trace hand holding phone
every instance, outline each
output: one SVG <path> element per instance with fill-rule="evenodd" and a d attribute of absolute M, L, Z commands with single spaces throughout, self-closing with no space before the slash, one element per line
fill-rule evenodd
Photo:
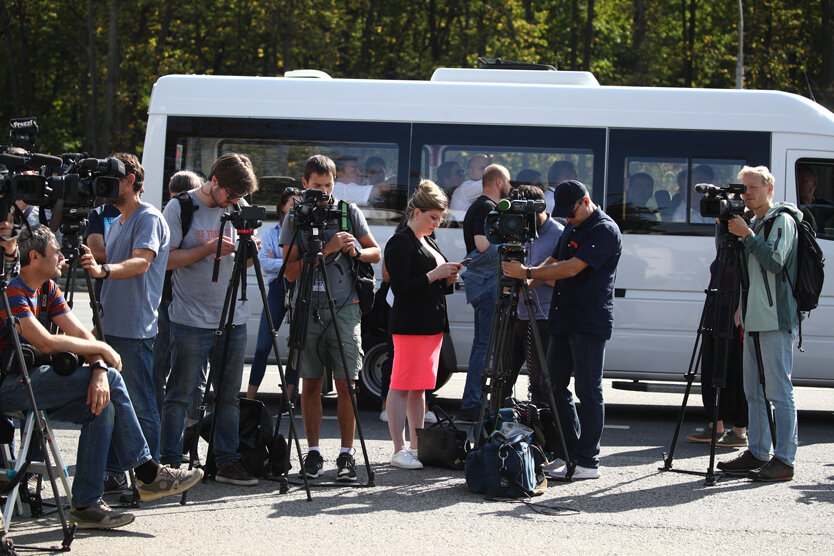
<path fill-rule="evenodd" d="M 470 261 L 471 263 L 472 259 L 471 257 L 466 257 L 468 258 L 465 258 L 457 264 L 463 265 L 467 265 Z"/>

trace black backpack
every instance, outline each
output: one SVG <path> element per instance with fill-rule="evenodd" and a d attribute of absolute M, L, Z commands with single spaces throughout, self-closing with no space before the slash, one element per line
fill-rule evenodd
<path fill-rule="evenodd" d="M 179 193 L 174 198 L 180 203 L 181 215 L 181 219 L 182 239 L 184 239 L 190 228 L 193 219 L 193 215 L 198 206 L 194 205 L 189 191 Z M 162 299 L 169 302 L 173 300 L 172 287 L 172 276 L 173 270 L 166 270 L 163 287 Z"/>
<path fill-rule="evenodd" d="M 376 281 L 372 265 L 370 263 L 354 260 L 353 259 L 352 264 L 356 289 L 360 307 L 362 314 L 366 314 L 370 312 L 374 306 L 375 290 Z M 339 210 L 341 211 L 340 228 L 343 231 L 353 232 L 353 224 L 350 219 L 348 209 L 350 204 L 344 201 L 339 201 Z"/>
<path fill-rule="evenodd" d="M 797 304 L 797 310 L 799 318 L 799 350 L 802 351 L 801 317 L 799 313 L 809 312 L 817 307 L 824 281 L 824 258 L 823 253 L 816 239 L 816 233 L 812 225 L 805 219 L 798 221 L 790 210 L 779 210 L 792 216 L 797 225 L 797 269 L 795 283 L 790 277 L 785 266 L 782 271 L 790 286 Z M 773 225 L 774 218 L 770 218 L 765 224 L 764 231 L 767 238 Z"/>

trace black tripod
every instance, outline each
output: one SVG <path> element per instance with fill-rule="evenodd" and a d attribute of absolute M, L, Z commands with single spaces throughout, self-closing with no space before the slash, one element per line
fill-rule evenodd
<path fill-rule="evenodd" d="M 727 384 L 727 357 L 729 345 L 735 334 L 733 323 L 735 309 L 739 306 L 739 294 L 746 296 L 748 277 L 742 240 L 727 230 L 727 222 L 722 220 L 717 252 L 714 286 L 705 290 L 706 297 L 688 370 L 685 376 L 687 383 L 669 453 L 663 452 L 664 466 L 659 470 L 705 476 L 705 485 L 714 485 L 716 481 L 714 468 L 721 393 Z M 713 377 L 710 385 L 714 390 L 712 430 L 709 464 L 706 472 L 673 469 L 672 464 L 675 450 L 685 415 L 688 400 L 694 379 L 698 372 L 702 356 L 702 339 L 708 333 L 713 339 Z M 758 369 L 758 377 L 763 389 L 765 379 L 758 333 L 753 332 L 748 335 L 753 339 Z M 765 401 L 771 433 L 775 447 L 775 430 L 769 402 L 765 395 Z M 727 275 L 739 276 L 741 282 L 728 284 Z"/>
<path fill-rule="evenodd" d="M 213 355 L 219 347 L 219 340 L 222 336 L 223 342 L 219 368 L 212 363 L 207 379 L 205 392 L 199 408 L 199 421 L 195 426 L 199 427 L 206 413 L 210 391 L 216 375 L 216 406 L 222 404 L 223 380 L 225 373 L 231 332 L 234 328 L 235 307 L 238 289 L 242 290 L 240 301 L 246 301 L 246 284 L 247 262 L 251 257 L 255 268 L 258 284 L 270 329 L 274 331 L 273 322 L 268 308 L 267 297 L 257 253 L 258 249 L 253 237 L 254 230 L 261 225 L 261 221 L 241 218 L 241 213 L 237 211 L 222 216 L 220 225 L 218 246 L 212 279 L 214 283 L 218 280 L 223 234 L 227 222 L 232 221 L 238 233 L 238 245 L 234 255 L 235 261 L 225 297 L 218 328 L 215 333 L 215 340 L 212 347 L 212 362 L 216 360 Z M 287 382 L 280 361 L 277 339 L 273 332 L 273 350 L 278 362 L 280 379 L 286 400 Z M 216 407 L 211 419 L 207 461 L 213 452 L 214 437 L 218 412 Z M 189 451 L 190 456 L 189 469 L 194 468 L 200 434 L 193 434 L 192 444 Z M 280 493 L 288 492 L 288 464 L 284 469 L 284 475 L 281 479 Z M 291 402 L 286 402 L 290 417 L 290 430 L 295 433 L 294 411 Z M 304 482 L 308 500 L 311 500 L 310 488 L 305 475 Z M 301 460 L 301 447 L 296 435 L 295 442 L 299 460 Z M 206 479 L 216 470 L 210 469 L 205 465 Z M 182 494 L 181 505 L 186 503 L 187 491 Z M 277 430 L 280 422 L 280 410 L 274 438 L 278 438 Z M 259 207 L 244 207 L 246 211 Z M 275 453 L 275 442 L 270 452 Z"/>
<path fill-rule="evenodd" d="M 332 297 L 322 252 L 324 245 L 322 234 L 324 227 L 312 222 L 311 228 L 304 230 L 306 249 L 302 258 L 302 267 L 300 275 L 296 282 L 296 302 L 290 328 L 288 360 L 288 364 L 300 372 L 302 366 L 304 350 L 307 342 L 307 334 L 310 316 L 313 311 L 311 301 L 313 294 L 313 287 L 317 278 L 321 278 L 331 319 L 330 324 L 334 329 L 349 396 L 363 453 L 367 474 L 367 487 L 375 486 L 374 473 L 371 467 L 360 420 L 356 398 L 356 391 L 352 380 L 348 379 L 349 373 L 340 330 L 336 321 L 337 311 Z M 346 483 L 316 483 L 317 486 L 350 486 Z M 307 477 L 303 467 L 301 473 L 307 485 Z M 290 436 L 295 435 L 295 429 L 291 427 Z M 282 279 L 284 267 L 277 278 Z M 340 251 L 337 257 L 346 255 Z M 292 252 L 293 243 L 287 251 Z M 288 460 L 283 468 L 288 469 Z M 292 415 L 289 416 L 292 424 Z"/>
<path fill-rule="evenodd" d="M 7 318 L 5 323 L 7 331 L 11 331 L 10 335 L 14 345 L 14 365 L 18 367 L 20 380 L 25 385 L 29 400 L 29 410 L 33 412 L 35 419 L 35 431 L 38 439 L 43 460 L 51 486 L 56 508 L 60 518 L 63 535 L 61 551 L 69 551 L 75 534 L 76 526 L 68 522 L 60 497 L 48 446 L 46 423 L 38 408 L 23 353 L 20 339 L 16 327 L 16 320 L 13 316 L 7 294 L 7 288 L 8 284 L 3 265 L 0 265 L 0 295 Z M 7 493 L 18 486 L 21 480 L 26 477 L 26 471 L 32 462 L 30 450 L 23 465 L 4 488 L 2 493 Z M 42 547 L 17 547 L 35 550 L 44 550 Z M 2 379 L 10 378 L 3 374 Z M 68 491 L 67 498 L 72 495 Z"/>
<path fill-rule="evenodd" d="M 556 406 L 551 379 L 545 367 L 545 356 L 539 331 L 533 320 L 536 314 L 536 307 L 533 303 L 525 280 L 502 277 L 499 281 L 498 297 L 493 317 L 482 379 L 482 400 L 475 429 L 474 448 L 479 447 L 488 403 L 490 407 L 490 415 L 495 417 L 497 423 L 498 414 L 503 398 L 502 389 L 508 375 L 503 365 L 509 360 L 505 351 L 508 338 L 514 329 L 515 323 L 518 319 L 517 310 L 520 291 L 524 294 L 524 302 L 531 320 L 530 325 L 535 350 L 533 355 L 538 358 L 538 365 L 545 382 L 554 427 L 558 434 L 561 453 L 566 463 L 566 479 L 570 481 L 576 466 L 570 460 Z M 509 261 L 513 260 L 524 261 L 527 254 L 526 248 L 519 244 L 504 244 L 499 247 L 500 259 Z"/>
<path fill-rule="evenodd" d="M 77 209 L 65 209 L 61 219 L 60 228 L 62 236 L 62 242 L 61 251 L 67 262 L 68 268 L 64 291 L 68 306 L 72 309 L 74 302 L 74 295 L 76 284 L 76 273 L 80 256 L 84 253 L 82 246 L 82 234 L 86 229 L 88 221 L 82 214 L 76 213 Z M 101 320 L 101 307 L 97 298 L 93 280 L 89 270 L 85 268 L 83 270 L 89 295 L 89 303 L 92 313 L 96 339 L 105 342 Z M 126 507 L 138 508 L 140 499 L 134 472 L 132 468 L 128 470 L 131 486 L 131 497 Z M 56 332 L 54 325 L 50 324 L 52 328 L 51 332 Z"/>

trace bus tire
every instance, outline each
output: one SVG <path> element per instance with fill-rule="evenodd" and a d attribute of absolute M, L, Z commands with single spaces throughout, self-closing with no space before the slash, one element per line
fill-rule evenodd
<path fill-rule="evenodd" d="M 366 409 L 379 409 L 381 405 L 382 373 L 382 365 L 388 360 L 388 348 L 384 338 L 379 338 L 379 340 L 366 347 L 363 363 L 358 382 L 358 402 Z"/>

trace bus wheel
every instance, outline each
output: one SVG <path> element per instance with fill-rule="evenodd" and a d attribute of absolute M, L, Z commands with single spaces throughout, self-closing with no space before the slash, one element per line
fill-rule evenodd
<path fill-rule="evenodd" d="M 358 379 L 359 384 L 358 393 L 359 402 L 364 408 L 373 409 L 379 409 L 381 402 L 382 378 L 382 372 L 383 364 L 388 360 L 388 350 L 386 342 L 383 340 L 373 345 L 365 351 L 362 369 Z"/>

